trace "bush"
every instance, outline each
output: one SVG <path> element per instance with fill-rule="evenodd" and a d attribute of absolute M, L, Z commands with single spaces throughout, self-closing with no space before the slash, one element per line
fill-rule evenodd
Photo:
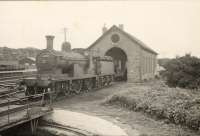
<path fill-rule="evenodd" d="M 182 57 L 178 57 L 174 59 L 173 59 L 166 63 L 164 67 L 165 67 L 166 70 L 164 74 L 163 74 L 167 81 L 167 84 L 172 87 L 178 87 L 194 89 L 198 89 L 200 85 L 200 59 L 196 57 L 189 55 L 191 54 L 186 54 L 186 55 Z"/>
<path fill-rule="evenodd" d="M 114 105 L 118 105 L 122 107 L 130 110 L 133 111 L 141 112 L 149 115 L 154 118 L 158 119 L 162 119 L 167 123 L 172 123 L 184 126 L 186 126 L 194 130 L 200 131 L 200 92 L 195 91 L 195 93 L 192 92 L 194 91 L 188 91 L 188 89 L 175 88 L 171 88 L 163 86 L 162 87 L 162 83 L 157 82 L 157 84 L 149 85 L 144 86 L 144 85 L 139 86 L 135 87 L 133 84 L 134 87 L 129 86 L 130 88 L 114 94 L 108 97 L 104 103 Z M 122 87 L 125 88 L 127 87 Z"/>

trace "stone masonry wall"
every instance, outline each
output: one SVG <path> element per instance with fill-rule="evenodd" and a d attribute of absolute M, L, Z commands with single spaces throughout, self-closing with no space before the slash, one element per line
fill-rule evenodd
<path fill-rule="evenodd" d="M 155 74 L 156 64 L 157 63 L 156 59 L 156 55 L 144 50 L 142 50 L 141 62 L 142 62 L 141 68 L 141 72 L 142 78 L 140 79 L 144 80 L 148 80 L 154 78 Z"/>
<path fill-rule="evenodd" d="M 99 55 L 104 56 L 106 52 L 110 49 L 114 47 L 117 47 L 121 49 L 126 53 L 127 57 L 127 70 L 128 82 L 140 82 L 142 77 L 140 73 L 141 73 L 140 62 L 141 50 L 140 46 L 137 45 L 137 43 L 135 43 L 129 39 L 124 35 L 122 34 L 117 30 L 113 30 L 94 46 L 90 49 L 94 51 Z M 116 33 L 120 36 L 120 40 L 119 42 L 114 44 L 111 40 L 111 38 L 112 34 L 116 34 Z"/>

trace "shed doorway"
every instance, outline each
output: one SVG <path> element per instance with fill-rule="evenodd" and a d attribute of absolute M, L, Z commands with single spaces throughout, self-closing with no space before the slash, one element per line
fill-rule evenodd
<path fill-rule="evenodd" d="M 127 64 L 126 66 L 127 60 L 127 56 L 125 52 L 120 48 L 116 47 L 114 47 L 110 49 L 104 54 L 107 56 L 109 56 L 113 58 L 114 64 L 115 77 L 115 81 L 127 81 Z"/>

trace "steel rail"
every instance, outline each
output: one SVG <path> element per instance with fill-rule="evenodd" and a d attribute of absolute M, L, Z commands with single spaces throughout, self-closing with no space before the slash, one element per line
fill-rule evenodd
<path fill-rule="evenodd" d="M 36 76 L 36 74 L 27 74 L 23 75 L 13 76 L 4 77 L 0 78 L 0 82 L 2 80 L 10 79 L 19 78 L 24 78 L 29 77 Z"/>
<path fill-rule="evenodd" d="M 11 90 L 7 90 L 9 91 L 5 91 L 3 92 L 7 92 L 2 94 L 0 92 L 0 98 L 8 97 L 19 93 L 24 93 L 26 91 L 24 90 L 16 90 L 18 91 Z"/>
<path fill-rule="evenodd" d="M 46 122 L 44 123 L 43 124 L 43 125 L 52 127 L 64 130 L 66 130 L 73 133 L 78 135 L 79 136 L 95 136 L 95 134 L 88 131 L 84 130 L 69 126 L 59 125 L 61 124 L 51 123 Z"/>

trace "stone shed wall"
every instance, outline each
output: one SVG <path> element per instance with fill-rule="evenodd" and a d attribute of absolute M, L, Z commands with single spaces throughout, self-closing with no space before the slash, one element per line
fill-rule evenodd
<path fill-rule="evenodd" d="M 108 50 L 114 47 L 117 47 L 121 49 L 126 53 L 127 57 L 127 72 L 128 82 L 140 82 L 141 76 L 140 71 L 140 60 L 141 50 L 140 46 L 139 46 L 124 35 L 119 32 L 117 30 L 111 32 L 102 39 L 97 43 L 93 46 L 92 45 L 91 50 L 95 51 L 98 55 L 104 56 Z M 120 41 L 116 43 L 113 43 L 111 40 L 111 36 L 117 33 L 120 37 Z"/>
<path fill-rule="evenodd" d="M 156 65 L 157 63 L 156 59 L 156 55 L 144 50 L 142 50 L 141 63 L 141 79 L 144 80 L 148 80 L 154 78 L 155 74 Z"/>

